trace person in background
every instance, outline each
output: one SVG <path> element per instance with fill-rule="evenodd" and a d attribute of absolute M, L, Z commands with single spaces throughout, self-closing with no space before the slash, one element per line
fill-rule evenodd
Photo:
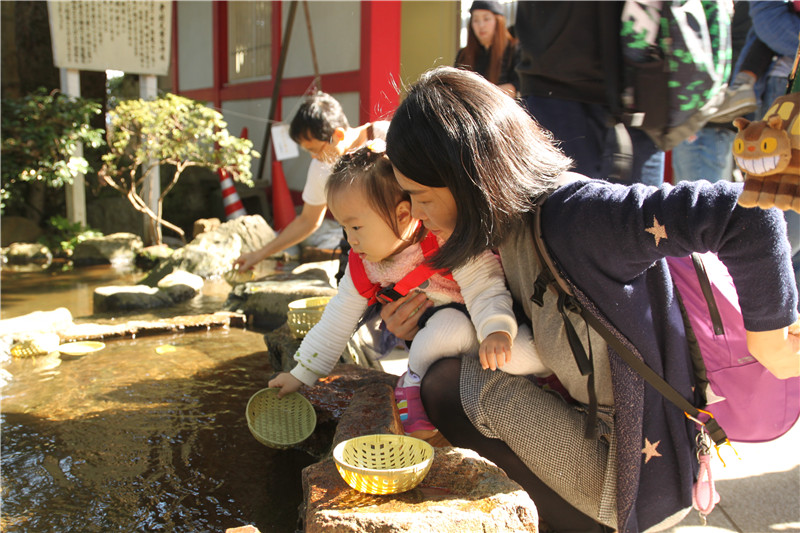
<path fill-rule="evenodd" d="M 733 141 L 737 131 L 732 122 L 733 118 L 754 111 L 757 107 L 757 101 L 751 86 L 739 86 L 741 79 L 734 68 L 731 77 L 731 83 L 727 89 L 725 99 L 716 113 L 709 120 L 707 124 L 687 139 L 673 148 L 671 155 L 672 175 L 673 183 L 703 179 L 713 183 L 722 180 L 732 181 L 734 168 L 732 149 Z M 732 51 L 731 64 L 735 66 L 745 45 L 746 39 L 751 26 L 748 7 L 751 2 L 744 0 L 739 0 L 734 3 L 734 11 L 731 23 Z M 753 54 L 742 61 L 754 64 L 763 59 Z M 762 66 L 760 70 L 765 71 L 767 66 Z"/>
<path fill-rule="evenodd" d="M 233 267 L 243 271 L 251 269 L 259 262 L 279 252 L 304 240 L 320 227 L 327 211 L 325 192 L 325 186 L 331 171 L 331 164 L 340 156 L 348 151 L 361 146 L 369 140 L 377 138 L 384 139 L 388 127 L 389 121 L 379 121 L 362 125 L 355 128 L 351 127 L 340 103 L 330 95 L 322 92 L 316 92 L 305 99 L 290 123 L 290 137 L 312 156 L 312 161 L 309 166 L 306 182 L 302 193 L 303 205 L 301 212 L 271 241 L 258 250 L 242 253 L 234 262 Z"/>
<path fill-rule="evenodd" d="M 523 1 L 518 3 L 515 30 L 521 49 L 521 57 L 517 69 L 520 79 L 520 91 L 527 109 L 540 125 L 553 134 L 563 152 L 575 162 L 575 171 L 590 177 L 626 183 L 626 178 L 615 174 L 614 157 L 618 149 L 613 107 L 621 108 L 623 55 L 620 40 L 620 22 L 624 2 Z M 629 126 L 633 159 L 628 180 L 658 186 L 663 180 L 665 155 L 643 130 Z"/>
<path fill-rule="evenodd" d="M 471 15 L 467 33 L 467 45 L 458 51 L 454 66 L 474 71 L 498 86 L 511 97 L 515 97 L 519 89 L 519 80 L 515 69 L 519 59 L 519 47 L 517 41 L 508 30 L 505 17 L 498 2 L 478 0 L 473 2 L 470 8 Z"/>

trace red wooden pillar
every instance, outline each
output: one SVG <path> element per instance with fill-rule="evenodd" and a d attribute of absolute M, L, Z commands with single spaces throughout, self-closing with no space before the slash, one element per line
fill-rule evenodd
<path fill-rule="evenodd" d="M 400 81 L 401 1 L 367 1 L 361 3 L 361 38 L 360 93 L 361 101 L 359 123 L 383 119 L 393 112 L 399 102 L 398 88 Z"/>

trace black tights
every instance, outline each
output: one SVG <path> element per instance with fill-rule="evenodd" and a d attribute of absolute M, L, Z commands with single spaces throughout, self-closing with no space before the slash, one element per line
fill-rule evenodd
<path fill-rule="evenodd" d="M 501 468 L 528 493 L 535 504 L 541 520 L 558 533 L 576 532 L 574 533 L 606 532 L 610 530 L 576 509 L 532 473 L 528 468 L 502 440 L 484 437 L 473 425 L 462 408 L 459 389 L 460 373 L 460 359 L 448 358 L 436 362 L 427 371 L 421 385 L 421 398 L 426 411 L 431 421 L 453 446 L 471 449 L 493 462 Z"/>

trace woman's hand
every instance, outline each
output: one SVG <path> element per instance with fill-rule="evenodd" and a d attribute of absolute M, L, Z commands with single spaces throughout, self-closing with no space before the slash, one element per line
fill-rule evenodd
<path fill-rule="evenodd" d="M 383 305 L 381 311 L 380 315 L 386 326 L 387 330 L 400 339 L 409 341 L 413 339 L 419 329 L 418 322 L 420 315 L 428 308 L 433 306 L 433 302 L 427 299 L 427 296 L 421 292 L 415 291 L 395 301 Z"/>
<path fill-rule="evenodd" d="M 291 374 L 284 371 L 268 382 L 268 387 L 273 388 L 279 388 L 278 397 L 281 398 L 289 393 L 297 391 L 303 384 L 303 383 Z"/>
<path fill-rule="evenodd" d="M 773 374 L 780 379 L 800 376 L 800 320 L 793 325 L 777 330 L 758 332 L 746 331 L 746 336 L 748 348 L 751 354 Z"/>

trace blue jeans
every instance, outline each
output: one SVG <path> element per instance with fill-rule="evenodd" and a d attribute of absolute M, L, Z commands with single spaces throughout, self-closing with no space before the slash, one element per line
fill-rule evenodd
<path fill-rule="evenodd" d="M 691 137 L 674 148 L 672 154 L 673 180 L 676 184 L 681 181 L 688 181 L 705 180 L 713 182 L 732 179 L 733 163 L 732 146 L 736 133 L 729 129 L 711 126 L 706 126 Z"/>
<path fill-rule="evenodd" d="M 525 100 L 525 107 L 541 126 L 553 133 L 554 138 L 558 141 L 563 152 L 575 162 L 574 171 L 593 178 L 608 180 L 613 168 L 613 157 L 617 149 L 616 137 L 610 115 L 601 104 L 587 104 L 555 98 L 530 95 Z M 629 183 L 638 182 L 657 186 L 663 182 L 664 166 L 664 152 L 659 150 L 646 133 L 635 128 L 627 128 L 632 140 L 633 154 Z"/>

